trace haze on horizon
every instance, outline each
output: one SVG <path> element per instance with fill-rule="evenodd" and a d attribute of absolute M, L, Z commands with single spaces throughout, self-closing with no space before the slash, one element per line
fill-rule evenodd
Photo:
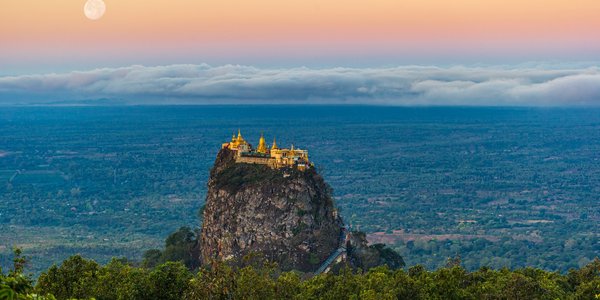
<path fill-rule="evenodd" d="M 600 58 L 600 40 L 596 32 L 600 25 L 600 2 L 593 0 L 558 1 L 472 0 L 443 1 L 437 0 L 403 1 L 383 0 L 365 1 L 265 0 L 249 1 L 235 0 L 206 2 L 181 0 L 166 1 L 106 0 L 106 13 L 100 20 L 92 21 L 85 17 L 82 10 L 85 1 L 59 0 L 52 1 L 8 0 L 0 8 L 0 105 L 63 104 L 106 98 L 112 103 L 137 104 L 248 102 L 345 103 L 409 105 L 596 105 L 600 102 L 598 62 Z"/>

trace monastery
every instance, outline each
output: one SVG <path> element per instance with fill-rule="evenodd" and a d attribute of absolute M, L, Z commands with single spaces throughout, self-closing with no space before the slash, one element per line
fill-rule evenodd
<path fill-rule="evenodd" d="M 290 149 L 278 147 L 275 138 L 271 147 L 266 144 L 264 136 L 261 134 L 257 148 L 253 149 L 251 145 L 243 138 L 239 130 L 237 137 L 233 134 L 231 141 L 226 143 L 222 144 L 222 149 L 226 148 L 235 152 L 235 159 L 236 163 L 263 164 L 275 169 L 287 167 L 296 168 L 303 171 L 314 166 L 308 159 L 308 150 L 297 149 L 292 145 Z"/>

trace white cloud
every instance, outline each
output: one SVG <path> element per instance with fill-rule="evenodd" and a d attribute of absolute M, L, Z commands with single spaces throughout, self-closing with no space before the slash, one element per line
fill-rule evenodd
<path fill-rule="evenodd" d="M 303 102 L 312 103 L 341 103 L 411 105 L 600 105 L 600 71 L 597 67 L 568 69 L 489 67 L 485 68 L 453 67 L 448 68 L 413 66 L 389 68 L 341 68 L 319 69 L 300 68 L 280 69 L 263 69 L 246 66 L 229 65 L 214 67 L 203 65 L 176 65 L 153 67 L 136 66 L 69 73 L 0 77 L 0 104 L 20 104 L 83 103 L 87 100 L 104 99 L 121 101 L 130 104 L 163 103 L 221 103 L 225 102 L 254 103 L 270 102 L 275 103 Z"/>

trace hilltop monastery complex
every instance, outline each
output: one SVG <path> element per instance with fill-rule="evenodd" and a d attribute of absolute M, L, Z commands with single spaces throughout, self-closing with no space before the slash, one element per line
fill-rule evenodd
<path fill-rule="evenodd" d="M 312 167 L 313 165 L 308 158 L 308 150 L 296 149 L 292 145 L 290 149 L 278 147 L 275 138 L 271 147 L 268 147 L 262 134 L 259 140 L 258 147 L 255 149 L 243 138 L 239 130 L 237 137 L 233 134 L 231 141 L 226 143 L 222 144 L 222 149 L 226 148 L 235 152 L 235 159 L 236 163 L 263 164 L 275 169 L 287 167 L 296 168 L 302 171 Z"/>

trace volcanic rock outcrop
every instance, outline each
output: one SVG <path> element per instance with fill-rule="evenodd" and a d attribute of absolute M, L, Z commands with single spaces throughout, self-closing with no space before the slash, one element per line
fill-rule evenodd
<path fill-rule="evenodd" d="M 208 182 L 208 191 L 204 208 L 201 238 L 201 257 L 204 264 L 214 260 L 238 261 L 247 254 L 259 253 L 267 259 L 278 263 L 282 270 L 294 269 L 309 272 L 313 271 L 339 247 L 344 225 L 335 210 L 330 188 L 314 168 L 303 171 L 292 168 L 272 169 L 265 165 L 240 163 L 235 162 L 233 150 L 223 149 L 218 154 Z"/>

